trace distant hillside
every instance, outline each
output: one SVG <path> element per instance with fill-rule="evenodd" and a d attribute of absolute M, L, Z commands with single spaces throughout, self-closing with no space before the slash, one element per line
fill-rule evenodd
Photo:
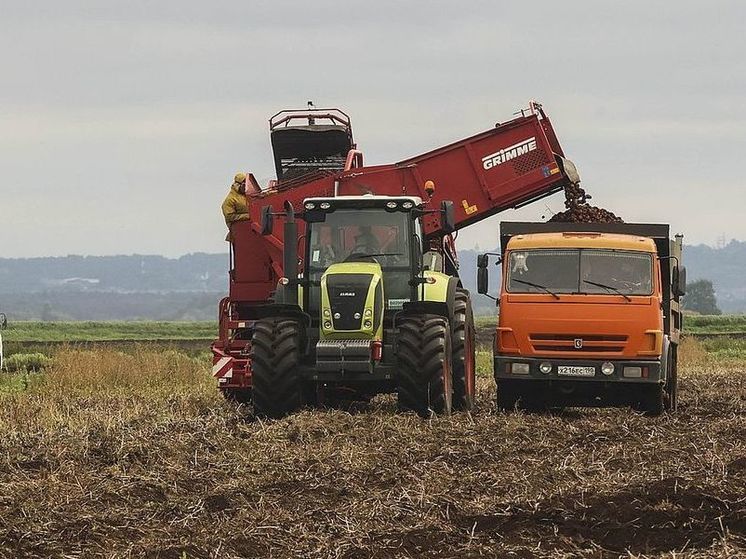
<path fill-rule="evenodd" d="M 196 253 L 183 256 L 177 259 L 171 259 L 160 256 L 132 255 L 128 256 L 75 256 L 21 259 L 0 259 L 0 293 L 32 293 L 46 291 L 94 291 L 127 293 L 138 292 L 151 292 L 220 291 L 227 287 L 226 270 L 229 255 Z"/>
<path fill-rule="evenodd" d="M 218 300 L 227 292 L 228 254 L 203 254 L 199 253 L 173 259 L 157 256 L 72 256 L 52 258 L 0 259 L 0 312 L 5 312 L 13 320 L 43 319 L 48 320 L 191 320 L 215 319 Z M 704 245 L 686 246 L 684 258 L 690 280 L 711 279 L 715 287 L 719 306 L 725 313 L 746 313 L 746 243 L 733 240 L 725 247 L 717 249 Z M 478 314 L 494 313 L 494 301 L 476 294 L 476 250 L 461 250 L 460 257 L 462 281 L 474 295 L 474 302 Z M 499 282 L 499 268 L 490 266 L 491 293 L 496 293 Z"/>
<path fill-rule="evenodd" d="M 215 319 L 217 315 L 217 302 L 226 294 L 228 283 L 227 276 L 228 254 L 190 254 L 177 259 L 171 259 L 160 256 L 71 256 L 55 258 L 0 259 L 0 312 L 4 312 L 13 320 L 202 320 Z"/>

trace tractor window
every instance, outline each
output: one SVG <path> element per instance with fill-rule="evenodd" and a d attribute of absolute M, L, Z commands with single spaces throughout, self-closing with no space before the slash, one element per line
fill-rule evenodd
<path fill-rule="evenodd" d="M 408 215 L 398 212 L 383 212 L 379 210 L 338 210 L 327 215 L 325 222 L 310 224 L 310 240 L 309 269 L 312 279 L 318 279 L 329 266 L 335 263 L 355 261 L 376 261 L 384 268 L 409 267 L 409 249 L 407 233 Z"/>
<path fill-rule="evenodd" d="M 370 210 L 350 209 L 340 209 L 327 214 L 325 222 L 309 223 L 309 249 L 308 266 L 309 278 L 313 284 L 320 281 L 321 277 L 328 267 L 335 263 L 350 262 L 378 262 L 384 273 L 384 289 L 386 299 L 408 299 L 411 289 L 409 284 L 410 274 L 410 247 L 409 240 L 411 219 L 408 213 L 382 211 L 379 207 Z M 315 297 L 312 291 L 311 298 Z"/>

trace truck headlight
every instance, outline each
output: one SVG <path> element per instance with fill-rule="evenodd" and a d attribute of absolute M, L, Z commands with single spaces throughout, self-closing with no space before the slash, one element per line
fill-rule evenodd
<path fill-rule="evenodd" d="M 552 370 L 552 364 L 548 362 L 542 362 L 539 367 L 540 372 L 544 374 L 549 374 Z"/>
<path fill-rule="evenodd" d="M 608 376 L 613 374 L 615 369 L 614 364 L 610 362 L 604 362 L 601 366 L 601 371 L 604 375 Z"/>
<path fill-rule="evenodd" d="M 514 374 L 525 374 L 523 375 L 529 374 L 530 370 L 530 365 L 527 363 L 512 363 L 511 368 L 511 372 Z"/>

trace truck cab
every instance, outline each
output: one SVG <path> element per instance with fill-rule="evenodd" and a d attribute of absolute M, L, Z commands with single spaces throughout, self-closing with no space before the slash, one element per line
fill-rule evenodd
<path fill-rule="evenodd" d="M 670 242 L 666 228 L 664 241 L 661 228 L 620 224 L 606 225 L 603 231 L 600 224 L 584 224 L 581 231 L 578 224 L 561 224 L 560 230 L 550 230 L 554 224 L 533 224 L 548 227 L 512 226 L 504 223 L 499 317 L 494 346 L 494 372 L 497 384 L 499 406 L 505 409 L 543 407 L 629 405 L 652 414 L 676 407 L 676 356 L 681 324 L 678 299 L 683 293 L 680 262 L 682 238 Z"/>

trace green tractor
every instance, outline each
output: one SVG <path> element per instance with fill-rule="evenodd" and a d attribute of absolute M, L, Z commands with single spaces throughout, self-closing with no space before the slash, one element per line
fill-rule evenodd
<path fill-rule="evenodd" d="M 276 215 L 268 205 L 262 209 L 262 235 L 272 234 L 274 217 L 284 216 L 283 243 L 284 276 L 280 280 L 271 303 L 265 306 L 254 325 L 250 353 L 253 404 L 257 415 L 276 418 L 286 415 L 304 406 L 331 404 L 343 400 L 368 400 L 378 393 L 397 393 L 399 409 L 425 416 L 450 414 L 451 410 L 471 410 L 475 389 L 474 325 L 470 296 L 460 283 L 451 233 L 455 228 L 453 203 L 445 200 L 438 209 L 428 209 L 419 197 L 363 195 L 303 199 L 303 211 L 296 213 L 288 201 L 284 212 Z M 425 237 L 423 230 L 423 218 L 440 219 L 437 236 Z M 305 232 L 299 239 L 297 219 L 304 221 Z"/>

